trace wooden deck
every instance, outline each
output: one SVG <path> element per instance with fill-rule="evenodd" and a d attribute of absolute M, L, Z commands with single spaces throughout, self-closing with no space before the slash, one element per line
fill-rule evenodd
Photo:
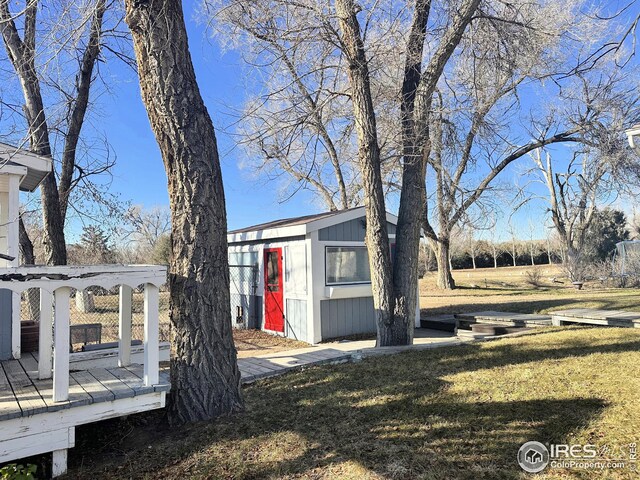
<path fill-rule="evenodd" d="M 37 357 L 27 352 L 20 360 L 9 360 L 0 362 L 0 421 L 23 417 L 28 417 L 47 412 L 51 412 L 103 402 L 107 402 L 157 392 L 167 392 L 170 386 L 168 373 L 160 373 L 160 383 L 153 386 L 144 386 L 142 365 L 134 364 L 126 367 L 108 368 L 98 368 L 69 372 L 69 400 L 62 402 L 53 402 L 53 379 L 39 380 Z"/>
<path fill-rule="evenodd" d="M 640 328 L 640 312 L 634 312 L 614 310 L 603 310 L 584 308 L 582 309 L 573 309 L 561 310 L 552 312 L 553 325 L 558 326 L 575 323 L 606 326 L 623 327 L 633 327 Z"/>
<path fill-rule="evenodd" d="M 470 328 L 470 325 L 476 323 L 485 323 L 498 324 L 511 327 L 539 327 L 550 326 L 552 323 L 552 317 L 548 315 L 526 314 L 510 312 L 488 311 L 482 311 L 478 312 L 455 314 L 458 328 Z"/>

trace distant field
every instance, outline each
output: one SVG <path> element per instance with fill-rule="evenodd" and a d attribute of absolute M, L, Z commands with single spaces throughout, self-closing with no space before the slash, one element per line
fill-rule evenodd
<path fill-rule="evenodd" d="M 557 265 L 542 265 L 534 267 L 504 267 L 496 269 L 454 270 L 453 275 L 459 288 L 452 291 L 444 291 L 436 288 L 436 276 L 433 271 L 420 281 L 420 305 L 424 315 L 430 315 L 488 310 L 512 311 L 526 313 L 543 313 L 562 308 L 600 308 L 607 309 L 640 310 L 640 289 L 625 289 L 609 288 L 606 283 L 598 281 L 587 282 L 581 291 L 575 290 L 567 278 L 562 278 L 562 272 Z M 537 268 L 541 273 L 541 287 L 535 287 L 527 283 L 527 273 Z"/>

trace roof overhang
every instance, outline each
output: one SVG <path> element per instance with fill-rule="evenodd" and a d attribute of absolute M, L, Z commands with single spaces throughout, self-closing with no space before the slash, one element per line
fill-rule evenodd
<path fill-rule="evenodd" d="M 229 244 L 247 242 L 263 241 L 300 236 L 304 236 L 312 232 L 338 224 L 362 217 L 365 212 L 365 207 L 360 207 L 340 212 L 327 217 L 316 220 L 312 220 L 305 224 L 273 228 L 228 234 L 227 239 Z M 398 220 L 397 216 L 386 212 L 387 222 L 396 225 Z"/>
<path fill-rule="evenodd" d="M 51 158 L 43 156 L 0 142 L 0 174 L 16 174 L 21 175 L 20 190 L 33 192 L 52 169 L 52 162 Z"/>

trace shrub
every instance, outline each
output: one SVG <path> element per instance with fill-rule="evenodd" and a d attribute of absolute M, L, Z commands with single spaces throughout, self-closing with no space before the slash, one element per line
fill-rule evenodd
<path fill-rule="evenodd" d="M 525 279 L 526 283 L 532 286 L 537 288 L 542 286 L 542 273 L 540 269 L 532 269 L 526 271 L 525 275 Z"/>
<path fill-rule="evenodd" d="M 12 463 L 4 466 L 0 469 L 0 479 L 5 480 L 28 480 L 35 479 L 35 473 L 37 469 L 37 466 L 32 464 L 28 464 L 25 466 L 20 464 Z"/>

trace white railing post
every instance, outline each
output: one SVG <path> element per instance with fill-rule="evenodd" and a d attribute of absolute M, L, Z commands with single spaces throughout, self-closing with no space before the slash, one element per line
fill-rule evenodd
<path fill-rule="evenodd" d="M 71 289 L 68 287 L 61 287 L 55 290 L 54 347 L 53 372 L 53 402 L 60 402 L 68 400 L 69 377 L 70 323 L 70 297 Z"/>
<path fill-rule="evenodd" d="M 15 258 L 6 266 L 19 267 L 19 197 L 19 191 L 20 177 L 17 175 L 8 175 L 9 188 L 7 210 L 7 225 L 6 229 L 7 241 L 7 254 Z M 21 358 L 21 294 L 14 292 L 12 295 L 12 355 L 15 359 Z"/>
<path fill-rule="evenodd" d="M 121 285 L 119 293 L 119 331 L 118 358 L 119 366 L 123 367 L 131 364 L 131 352 L 132 330 L 132 287 L 125 285 Z"/>
<path fill-rule="evenodd" d="M 144 287 L 144 381 L 146 387 L 159 383 L 159 288 L 152 284 L 148 283 Z"/>
<path fill-rule="evenodd" d="M 52 377 L 53 345 L 53 296 L 51 292 L 41 288 L 40 291 L 40 311 L 39 334 L 38 363 L 39 379 L 47 379 Z"/>

